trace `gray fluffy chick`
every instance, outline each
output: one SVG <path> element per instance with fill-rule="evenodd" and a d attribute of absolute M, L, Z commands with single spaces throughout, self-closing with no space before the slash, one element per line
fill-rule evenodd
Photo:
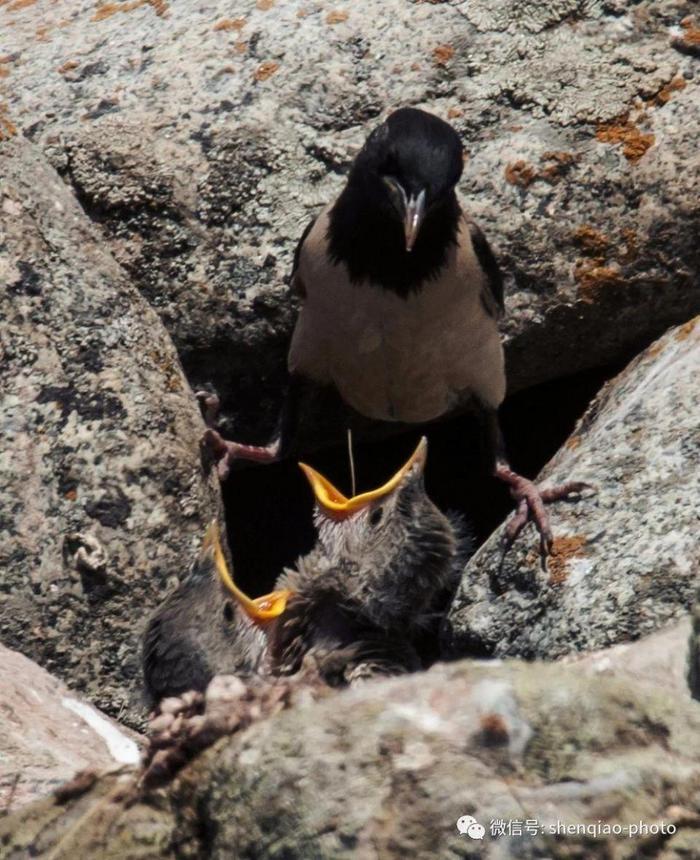
<path fill-rule="evenodd" d="M 397 674 L 421 668 L 422 664 L 416 645 L 426 630 L 435 624 L 442 599 L 455 588 L 470 543 L 451 519 L 439 511 L 426 494 L 423 479 L 428 443 L 424 437 L 407 463 L 382 488 L 347 499 L 316 471 L 302 464 L 314 492 L 316 503 L 314 515 L 319 537 L 315 550 L 298 562 L 296 569 L 283 572 L 276 585 L 290 592 L 284 611 L 270 628 L 270 660 L 273 671 L 286 675 L 298 671 L 304 661 L 312 661 L 323 679 L 334 687 L 377 674 Z"/>
<path fill-rule="evenodd" d="M 144 680 L 148 696 L 154 703 L 167 696 L 177 696 L 188 690 L 203 691 L 215 674 L 228 674 L 246 676 L 263 673 L 267 656 L 267 639 L 265 628 L 284 607 L 285 595 L 272 594 L 252 601 L 239 591 L 230 579 L 219 537 L 218 525 L 214 522 L 209 527 L 199 556 L 183 583 L 166 599 L 149 620 L 144 637 L 142 653 Z"/>

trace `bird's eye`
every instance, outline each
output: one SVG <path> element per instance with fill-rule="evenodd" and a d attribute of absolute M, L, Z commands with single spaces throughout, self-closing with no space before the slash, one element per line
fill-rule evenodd
<path fill-rule="evenodd" d="M 378 506 L 372 510 L 369 516 L 369 521 L 370 525 L 374 526 L 378 525 L 381 521 L 383 516 L 383 510 L 382 506 Z"/>
<path fill-rule="evenodd" d="M 230 602 L 226 601 L 224 605 L 224 617 L 227 622 L 232 622 L 234 619 L 234 611 L 232 606 Z"/>

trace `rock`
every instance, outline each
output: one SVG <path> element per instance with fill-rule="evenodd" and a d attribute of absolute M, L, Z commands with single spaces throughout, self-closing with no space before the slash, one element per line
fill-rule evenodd
<path fill-rule="evenodd" d="M 698 599 L 695 604 L 692 617 L 692 627 L 690 643 L 688 675 L 689 687 L 694 698 L 700 700 L 700 588 L 698 591 Z"/>
<path fill-rule="evenodd" d="M 559 659 L 561 664 L 575 667 L 589 675 L 621 679 L 631 683 L 641 682 L 654 686 L 659 692 L 663 691 L 674 700 L 690 698 L 691 692 L 688 676 L 689 664 L 689 638 L 691 634 L 690 618 L 685 617 L 681 621 L 633 642 L 625 642 L 600 650 L 567 656 Z"/>
<path fill-rule="evenodd" d="M 219 511 L 220 503 L 216 482 L 206 480 L 197 443 L 204 427 L 167 332 L 108 252 L 69 190 L 37 149 L 19 138 L 0 145 L 0 205 L 2 232 L 0 238 L 0 414 L 4 444 L 0 456 L 0 639 L 34 659 L 109 713 L 137 726 L 142 718 L 139 640 L 147 615 L 194 557 L 208 521 Z"/>
<path fill-rule="evenodd" d="M 46 795 L 68 781 L 78 771 L 101 771 L 126 765 L 137 765 L 140 760 L 140 747 L 144 739 L 127 730 L 83 701 L 58 680 L 27 658 L 0 645 L 0 762 L 0 809 L 6 812 Z"/>
<path fill-rule="evenodd" d="M 22 129 L 43 147 L 101 229 L 111 248 L 170 330 L 193 385 L 212 382 L 222 395 L 224 416 L 235 435 L 264 440 L 271 432 L 278 408 L 286 343 L 295 313 L 285 286 L 294 247 L 308 219 L 339 190 L 348 166 L 372 125 L 397 104 L 417 104 L 450 120 L 462 135 L 468 155 L 460 191 L 493 243 L 507 276 L 507 349 L 511 390 L 624 358 L 669 327 L 700 312 L 698 230 L 694 163 L 700 116 L 695 60 L 673 34 L 692 40 L 692 1 L 618 0 L 603 3 L 469 2 L 355 3 L 334 9 L 301 2 L 240 1 L 233 18 L 228 1 L 216 0 L 197 5 L 141 1 L 95 7 L 93 0 L 76 0 L 70 10 L 6 3 L 0 10 L 6 52 L 0 96 L 7 104 L 5 123 Z"/>
<path fill-rule="evenodd" d="M 698 434 L 700 355 L 700 317 L 665 334 L 604 387 L 579 423 L 575 431 L 540 476 L 546 484 L 571 479 L 586 481 L 595 487 L 595 493 L 578 502 L 551 505 L 555 546 L 546 571 L 541 569 L 536 535 L 530 525 L 512 548 L 503 556 L 503 530 L 497 531 L 468 563 L 446 621 L 445 644 L 448 653 L 548 658 L 636 639 L 687 614 L 700 582 L 700 548 L 698 542 L 700 439 Z"/>
<path fill-rule="evenodd" d="M 556 857 L 691 857 L 700 837 L 697 797 L 700 790 L 700 708 L 683 693 L 675 696 L 651 683 L 581 671 L 581 666 L 462 661 L 401 678 L 377 681 L 317 698 L 298 696 L 293 706 L 222 739 L 184 766 L 171 781 L 149 791 L 137 787 L 138 774 L 108 776 L 58 809 L 53 801 L 43 801 L 0 822 L 0 857 L 45 856 L 164 856 L 327 858 Z M 481 842 L 457 832 L 457 819 L 470 814 L 486 831 Z M 589 831 L 556 836 L 551 831 L 577 825 Z M 628 836 L 604 830 L 614 825 L 639 828 Z M 499 822 L 509 831 L 495 837 Z M 635 661 L 646 677 L 642 657 Z"/>

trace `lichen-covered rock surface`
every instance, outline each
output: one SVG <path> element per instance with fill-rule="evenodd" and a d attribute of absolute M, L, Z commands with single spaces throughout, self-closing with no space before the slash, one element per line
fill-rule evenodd
<path fill-rule="evenodd" d="M 460 662 L 398 679 L 369 682 L 354 689 L 315 697 L 298 690 L 292 707 L 219 740 L 160 786 L 145 790 L 137 772 L 110 776 L 61 803 L 49 798 L 0 822 L 0 857 L 104 857 L 399 858 L 610 858 L 685 858 L 694 856 L 700 839 L 698 799 L 700 788 L 700 707 L 690 700 L 684 681 L 659 687 L 646 679 L 645 659 L 658 660 L 659 646 L 670 647 L 673 678 L 682 678 L 689 624 L 657 635 L 651 648 L 641 641 L 600 668 L 598 656 L 570 665 Z M 487 830 L 482 841 L 458 833 L 456 822 L 462 815 L 471 815 Z M 635 662 L 643 679 L 624 678 L 624 662 Z M 638 827 L 637 833 L 606 833 L 605 826 Z M 589 833 L 563 833 L 562 827 L 589 827 Z"/>
<path fill-rule="evenodd" d="M 104 247 L 101 238 L 61 179 L 36 148 L 20 138 L 0 144 L 0 417 L 3 439 L 0 460 L 0 635 L 3 643 L 33 658 L 111 714 L 137 725 L 141 714 L 140 638 L 148 612 L 185 570 L 219 504 L 218 488 L 207 482 L 197 443 L 203 426 L 174 349 L 160 321 Z"/>
<path fill-rule="evenodd" d="M 700 453 L 700 317 L 670 330 L 603 388 L 579 423 L 574 432 L 540 476 L 545 484 L 573 479 L 589 482 L 593 488 L 581 501 L 549 506 L 555 535 L 554 551 L 545 571 L 540 564 L 538 541 L 531 525 L 504 555 L 502 528 L 493 535 L 468 564 L 448 616 L 445 631 L 446 649 L 452 653 L 547 658 L 632 640 L 687 614 L 700 583 L 700 544 L 698 540 Z"/>
<path fill-rule="evenodd" d="M 370 129 L 387 111 L 401 104 L 417 104 L 451 121 L 460 132 L 468 155 L 460 188 L 469 209 L 487 230 L 507 275 L 507 344 L 511 390 L 617 359 L 700 311 L 696 145 L 700 128 L 697 55 L 683 47 L 696 31 L 691 0 L 588 2 L 425 2 L 356 0 L 352 3 L 256 0 L 198 2 L 59 0 L 48 7 L 30 2 L 1 4 L 0 135 L 20 128 L 45 150 L 173 336 L 191 382 L 212 382 L 223 396 L 223 414 L 233 433 L 264 438 L 272 428 L 279 400 L 287 339 L 295 314 L 285 286 L 294 247 L 307 221 L 338 192 L 349 164 Z"/>

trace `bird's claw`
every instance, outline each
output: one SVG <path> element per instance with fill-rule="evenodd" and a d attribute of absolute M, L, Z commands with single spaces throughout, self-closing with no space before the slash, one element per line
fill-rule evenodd
<path fill-rule="evenodd" d="M 506 549 L 510 548 L 522 530 L 529 521 L 533 521 L 540 535 L 540 552 L 543 564 L 546 564 L 546 559 L 552 552 L 554 543 L 550 519 L 545 504 L 568 498 L 572 495 L 580 493 L 592 486 L 584 482 L 569 482 L 552 487 L 540 488 L 536 483 L 517 474 L 507 467 L 499 465 L 495 474 L 509 485 L 511 494 L 517 503 L 517 509 L 504 528 Z"/>

